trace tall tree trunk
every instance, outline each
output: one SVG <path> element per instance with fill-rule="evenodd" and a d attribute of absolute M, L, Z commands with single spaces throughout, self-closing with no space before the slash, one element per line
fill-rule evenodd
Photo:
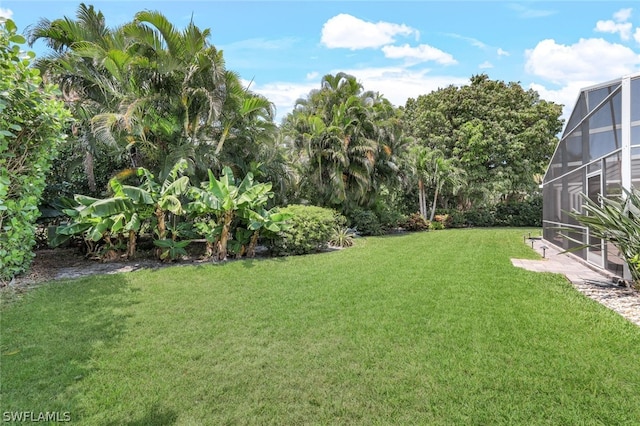
<path fill-rule="evenodd" d="M 212 257 L 214 253 L 215 247 L 215 243 L 207 240 L 206 242 L 205 251 L 205 257 L 208 258 Z"/>
<path fill-rule="evenodd" d="M 419 197 L 419 205 L 420 215 L 426 220 L 427 216 L 426 199 L 425 195 L 424 184 L 421 178 L 420 177 L 418 181 Z"/>
<path fill-rule="evenodd" d="M 259 235 L 259 230 L 255 230 L 251 238 L 247 251 L 247 257 L 251 258 L 255 257 L 255 251 Z"/>
<path fill-rule="evenodd" d="M 439 188 L 437 184 L 436 186 L 432 208 L 431 210 L 430 221 L 433 221 L 435 216 L 436 206 L 439 190 Z"/>
<path fill-rule="evenodd" d="M 159 239 L 165 239 L 166 233 L 166 228 L 164 211 L 158 206 L 157 206 L 155 211 L 155 215 L 157 219 L 158 240 Z"/>
<path fill-rule="evenodd" d="M 226 260 L 227 256 L 227 245 L 229 237 L 230 230 L 230 226 L 232 221 L 234 212 L 230 210 L 223 215 L 223 225 L 219 243 L 220 247 L 218 255 L 218 260 Z"/>
<path fill-rule="evenodd" d="M 88 146 L 85 146 L 85 154 L 83 162 L 84 171 L 87 178 L 88 185 L 90 190 L 94 193 L 96 192 L 97 188 L 94 169 L 94 158 Z"/>
<path fill-rule="evenodd" d="M 129 238 L 127 246 L 127 258 L 132 260 L 135 256 L 136 246 L 136 231 L 130 229 L 129 234 Z"/>
<path fill-rule="evenodd" d="M 224 129 L 216 148 L 215 153 L 216 157 L 219 154 L 223 147 L 225 141 L 230 129 L 230 124 L 224 127 Z"/>

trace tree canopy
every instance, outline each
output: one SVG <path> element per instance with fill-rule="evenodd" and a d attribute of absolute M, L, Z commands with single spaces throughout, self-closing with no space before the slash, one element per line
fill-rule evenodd
<path fill-rule="evenodd" d="M 201 30 L 192 21 L 183 30 L 177 29 L 161 12 L 141 11 L 129 22 L 114 28 L 107 27 L 102 13 L 87 5 L 79 4 L 76 19 L 66 17 L 54 20 L 42 19 L 28 30 L 30 44 L 42 38 L 53 51 L 36 64 L 50 80 L 59 84 L 79 120 L 79 132 L 87 141 L 86 148 L 89 153 L 93 151 L 90 147 L 94 141 L 116 145 L 128 152 L 132 168 L 142 166 L 167 173 L 179 158 L 188 159 L 190 175 L 205 177 L 209 166 L 220 171 L 224 163 L 234 163 L 236 150 L 224 148 L 237 142 L 242 147 L 247 137 L 254 139 L 260 133 L 272 131 L 274 110 L 271 102 L 243 86 L 238 74 L 226 69 L 223 54 L 209 42 L 210 30 Z"/>
<path fill-rule="evenodd" d="M 440 150 L 446 158 L 455 158 L 466 173 L 467 188 L 461 192 L 464 204 L 493 203 L 503 200 L 519 199 L 534 191 L 537 186 L 533 175 L 543 173 L 558 141 L 557 135 L 562 128 L 561 105 L 542 100 L 534 90 L 524 90 L 519 84 L 491 80 L 486 74 L 472 76 L 470 84 L 460 87 L 451 86 L 407 100 L 405 111 L 405 131 L 420 144 L 430 148 Z"/>
<path fill-rule="evenodd" d="M 290 139 L 302 178 L 302 195 L 317 205 L 333 207 L 346 212 L 360 206 L 370 206 L 375 200 L 382 185 L 393 185 L 398 173 L 398 155 L 403 148 L 397 111 L 386 98 L 377 93 L 365 90 L 355 77 L 344 73 L 325 75 L 321 82 L 321 88 L 310 92 L 307 97 L 297 101 L 293 112 L 286 117 L 283 124 L 283 130 Z"/>

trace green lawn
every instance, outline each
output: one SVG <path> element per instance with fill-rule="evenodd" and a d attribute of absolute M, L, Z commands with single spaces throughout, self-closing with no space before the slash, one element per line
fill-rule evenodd
<path fill-rule="evenodd" d="M 522 241 L 523 230 L 487 229 L 483 230 L 449 230 L 400 236 L 360 239 L 354 248 L 324 254 L 278 259 L 230 262 L 223 265 L 187 266 L 53 283 L 28 292 L 21 300 L 3 304 L 1 315 L 1 411 L 69 412 L 73 421 L 88 425 L 309 424 L 407 424 L 640 425 L 640 328 L 577 292 L 559 275 L 534 273 L 511 266 L 511 257 L 537 257 Z"/>

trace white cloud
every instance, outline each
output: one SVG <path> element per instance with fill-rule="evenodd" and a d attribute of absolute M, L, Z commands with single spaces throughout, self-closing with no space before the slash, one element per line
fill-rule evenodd
<path fill-rule="evenodd" d="M 275 122 L 279 123 L 285 115 L 293 110 L 296 100 L 306 97 L 311 90 L 320 88 L 319 80 L 315 82 L 303 83 L 279 82 L 273 82 L 262 84 L 253 83 L 250 89 L 254 92 L 263 95 L 276 105 L 276 118 Z"/>
<path fill-rule="evenodd" d="M 638 43 L 640 43 L 640 28 L 636 28 L 634 35 L 634 40 Z"/>
<path fill-rule="evenodd" d="M 556 11 L 543 9 L 536 9 L 522 5 L 522 4 L 511 3 L 508 7 L 517 12 L 519 17 L 528 19 L 531 18 L 537 18 L 546 17 L 552 15 L 556 13 Z"/>
<path fill-rule="evenodd" d="M 314 71 L 314 72 L 307 73 L 306 78 L 306 80 L 316 80 L 318 78 L 319 74 L 319 73 Z"/>
<path fill-rule="evenodd" d="M 340 14 L 331 18 L 323 25 L 321 39 L 321 43 L 330 48 L 347 48 L 353 50 L 368 48 L 378 48 L 382 46 L 394 43 L 396 36 L 408 36 L 412 35 L 419 36 L 418 31 L 408 26 L 385 22 L 374 23 L 365 21 L 348 14 Z"/>
<path fill-rule="evenodd" d="M 558 89 L 549 89 L 543 85 L 535 83 L 530 84 L 529 88 L 537 91 L 541 99 L 542 99 L 564 105 L 563 108 L 561 118 L 564 119 L 566 124 L 582 89 L 598 83 L 592 79 L 587 81 L 576 81 L 568 83 L 564 86 Z"/>
<path fill-rule="evenodd" d="M 625 8 L 627 9 L 622 9 L 617 12 L 613 15 L 615 20 L 619 22 L 624 22 L 628 21 L 631 16 L 632 10 L 631 8 Z"/>
<path fill-rule="evenodd" d="M 415 98 L 420 95 L 429 93 L 435 90 L 453 85 L 460 86 L 469 83 L 469 79 L 449 76 L 431 76 L 428 69 L 418 70 L 410 70 L 400 67 L 386 67 L 384 68 L 350 69 L 333 70 L 326 72 L 334 75 L 340 71 L 354 76 L 363 85 L 364 89 L 378 92 L 386 98 L 393 104 L 397 106 L 405 105 L 408 98 Z M 252 91 L 265 96 L 275 104 L 277 112 L 276 123 L 280 123 L 285 116 L 293 110 L 296 100 L 306 97 L 311 90 L 320 88 L 320 80 L 312 82 L 302 83 L 280 82 L 272 82 L 261 84 L 253 82 L 251 86 Z"/>
<path fill-rule="evenodd" d="M 387 58 L 394 59 L 405 59 L 409 62 L 414 64 L 429 61 L 434 61 L 443 65 L 449 65 L 456 64 L 457 62 L 452 55 L 429 45 L 423 44 L 416 47 L 412 47 L 407 44 L 400 46 L 385 46 L 381 48 Z"/>
<path fill-rule="evenodd" d="M 0 9 L 0 18 L 2 18 L 11 19 L 13 15 L 13 11 L 9 9 L 1 8 Z"/>
<path fill-rule="evenodd" d="M 601 21 L 596 22 L 595 31 L 614 34 L 619 33 L 622 40 L 629 40 L 630 38 L 632 28 L 632 24 L 628 22 L 625 23 L 615 22 L 612 20 Z"/>
<path fill-rule="evenodd" d="M 530 49 L 525 52 L 526 60 L 525 68 L 527 72 L 558 84 L 566 84 L 578 81 L 588 81 L 601 82 L 632 73 L 640 69 L 640 55 L 629 48 L 620 44 L 610 43 L 602 39 L 580 39 L 578 43 L 571 45 L 558 44 L 552 39 L 546 39 L 538 43 L 534 49 Z"/>
<path fill-rule="evenodd" d="M 503 48 L 498 48 L 497 51 L 498 56 L 510 56 L 510 54 L 509 52 L 502 49 Z"/>
<path fill-rule="evenodd" d="M 614 20 L 601 20 L 596 23 L 595 31 L 614 34 L 619 34 L 622 40 L 629 40 L 631 36 L 633 26 L 631 22 L 627 22 L 631 16 L 632 8 L 628 8 L 626 9 L 622 9 L 613 14 Z"/>
<path fill-rule="evenodd" d="M 393 104 L 397 106 L 405 105 L 408 98 L 415 98 L 423 94 L 427 94 L 440 88 L 444 88 L 453 85 L 457 86 L 469 84 L 469 79 L 451 76 L 435 75 L 430 75 L 428 69 L 418 70 L 410 70 L 400 67 L 386 67 L 382 68 L 374 68 L 332 71 L 333 74 L 340 71 L 345 72 L 356 77 L 357 80 L 362 83 L 365 90 L 377 91 L 386 98 Z"/>
<path fill-rule="evenodd" d="M 488 46 L 483 42 L 475 38 L 469 37 L 454 33 L 446 33 L 447 36 L 458 39 L 466 41 L 473 46 L 482 49 L 486 49 Z"/>
<path fill-rule="evenodd" d="M 491 62 L 487 61 L 486 61 L 482 63 L 478 66 L 481 69 L 487 69 L 494 68 L 494 66 Z"/>

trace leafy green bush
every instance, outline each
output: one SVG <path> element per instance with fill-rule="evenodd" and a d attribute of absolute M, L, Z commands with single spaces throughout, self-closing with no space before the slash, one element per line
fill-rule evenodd
<path fill-rule="evenodd" d="M 343 226 L 346 222 L 345 218 L 333 210 L 314 206 L 296 205 L 290 205 L 280 209 L 279 213 L 290 214 L 289 226 L 272 237 L 269 242 L 269 248 L 272 254 L 280 256 L 308 254 L 326 248 L 334 233 L 335 228 Z"/>
<path fill-rule="evenodd" d="M 440 230 L 445 229 L 445 227 L 443 223 L 439 221 L 434 220 L 429 223 L 429 230 Z"/>
<path fill-rule="evenodd" d="M 465 215 L 464 211 L 455 209 L 436 209 L 436 217 L 444 215 L 448 216 L 445 226 L 447 228 L 460 228 L 466 226 Z"/>
<path fill-rule="evenodd" d="M 404 219 L 404 215 L 396 208 L 394 206 L 382 203 L 375 203 L 374 211 L 378 219 L 383 232 L 385 233 L 398 227 L 400 222 Z"/>
<path fill-rule="evenodd" d="M 495 210 L 495 218 L 496 224 L 503 226 L 524 227 L 542 227 L 542 196 L 537 196 L 529 200 L 512 202 L 497 204 Z"/>
<path fill-rule="evenodd" d="M 438 214 L 434 216 L 434 221 L 438 223 L 443 227 L 437 229 L 442 229 L 451 227 L 451 225 L 452 219 L 450 215 L 446 214 Z"/>
<path fill-rule="evenodd" d="M 465 211 L 453 209 L 437 209 L 436 221 L 438 215 L 448 215 L 449 217 L 444 224 L 446 228 L 456 228 L 468 226 L 473 227 L 488 227 L 497 226 L 520 227 L 538 227 L 542 226 L 542 197 L 536 196 L 524 201 L 515 201 L 504 203 L 499 203 L 493 206 L 481 207 L 473 208 Z"/>
<path fill-rule="evenodd" d="M 373 235 L 381 235 L 385 233 L 377 215 L 372 210 L 356 209 L 349 213 L 348 218 L 351 228 L 355 229 L 357 233 L 364 236 Z"/>
<path fill-rule="evenodd" d="M 183 256 L 187 256 L 187 252 L 185 248 L 192 242 L 190 240 L 176 241 L 169 238 L 165 239 L 161 239 L 155 240 L 152 242 L 160 249 L 159 258 L 164 261 L 172 261 L 177 259 Z"/>
<path fill-rule="evenodd" d="M 7 20 L 0 23 L 0 228 L 0 280 L 8 280 L 27 269 L 33 257 L 32 249 L 35 243 L 35 223 L 40 213 L 37 207 L 46 184 L 45 177 L 57 153 L 57 146 L 64 137 L 64 126 L 70 115 L 62 103 L 56 100 L 57 89 L 51 85 L 42 83 L 38 70 L 30 67 L 30 63 L 34 56 L 30 51 L 25 56 L 18 45 L 26 42 L 23 36 L 17 34 L 17 28 L 13 21 Z"/>
<path fill-rule="evenodd" d="M 475 208 L 464 212 L 465 224 L 466 226 L 477 227 L 490 227 L 496 225 L 495 215 L 495 211 L 490 208 Z"/>
<path fill-rule="evenodd" d="M 64 158 L 64 161 L 54 162 L 47 176 L 47 185 L 43 191 L 41 203 L 48 207 L 55 207 L 57 200 L 61 197 L 73 198 L 76 193 L 98 198 L 108 192 L 109 181 L 118 172 L 131 167 L 131 163 L 123 154 L 104 144 L 97 143 L 93 148 L 94 152 L 93 167 L 97 189 L 91 190 L 84 168 L 85 154 L 85 149 L 77 137 L 70 136 L 59 147 L 59 158 Z"/>

